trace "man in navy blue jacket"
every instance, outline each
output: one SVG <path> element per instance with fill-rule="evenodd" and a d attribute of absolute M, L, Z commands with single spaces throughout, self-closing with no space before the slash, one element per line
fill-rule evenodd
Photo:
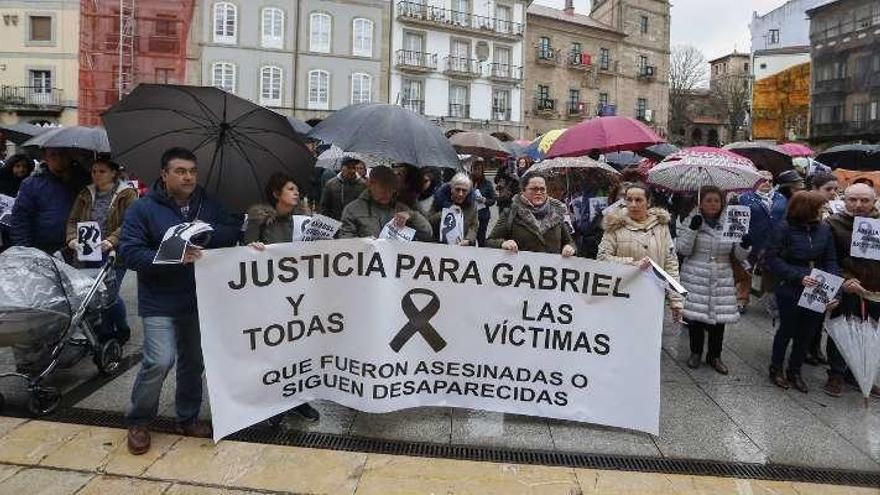
<path fill-rule="evenodd" d="M 37 248 L 50 254 L 64 248 L 66 244 L 66 224 L 74 201 L 81 188 L 88 182 L 88 174 L 77 162 L 75 155 L 71 152 L 57 149 L 45 149 L 45 162 L 35 174 L 23 181 L 15 201 L 11 218 L 10 235 L 13 245 Z"/>
<path fill-rule="evenodd" d="M 135 456 L 147 452 L 151 443 L 148 425 L 156 417 L 161 389 L 167 374 L 177 360 L 176 412 L 178 433 L 192 436 L 211 437 L 211 428 L 197 422 L 202 399 L 202 383 L 203 363 L 195 289 L 193 262 L 201 256 L 201 247 L 191 246 L 186 249 L 183 265 L 152 264 L 166 230 L 175 225 L 198 220 L 211 224 L 213 230 L 208 248 L 232 246 L 240 233 L 240 222 L 230 215 L 197 184 L 197 165 L 195 155 L 187 149 L 173 148 L 163 153 L 161 177 L 147 197 L 136 202 L 126 212 L 120 243 L 120 254 L 128 268 L 137 272 L 139 313 L 143 319 L 144 337 L 142 365 L 133 388 L 129 413 L 128 449 Z"/>

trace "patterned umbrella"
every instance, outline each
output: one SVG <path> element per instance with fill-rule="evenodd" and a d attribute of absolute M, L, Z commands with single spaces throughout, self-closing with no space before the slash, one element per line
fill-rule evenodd
<path fill-rule="evenodd" d="M 546 155 L 549 158 L 564 156 L 583 156 L 595 152 L 636 151 L 665 141 L 647 126 L 634 118 L 619 116 L 609 116 L 607 117 L 597 117 L 586 120 L 570 128 L 555 142 Z"/>
<path fill-rule="evenodd" d="M 714 185 L 725 191 L 738 191 L 753 190 L 761 179 L 758 171 L 748 159 L 733 153 L 721 149 L 708 147 L 695 147 L 684 149 L 668 157 L 648 172 L 648 184 L 674 192 L 688 192 L 697 191 L 705 185 Z"/>
<path fill-rule="evenodd" d="M 826 327 L 829 335 L 834 341 L 859 385 L 867 404 L 867 400 L 880 366 L 880 322 L 869 319 L 840 317 L 827 320 Z"/>
<path fill-rule="evenodd" d="M 813 150 L 806 145 L 799 143 L 790 142 L 779 145 L 780 150 L 781 149 L 793 157 L 808 157 L 813 154 Z"/>
<path fill-rule="evenodd" d="M 619 172 L 606 163 L 595 160 L 588 157 L 563 157 L 540 161 L 530 168 L 530 171 L 541 172 L 556 169 L 594 169 L 617 175 Z"/>
<path fill-rule="evenodd" d="M 524 149 L 524 154 L 535 160 L 539 160 L 543 159 L 548 151 L 552 146 L 566 131 L 566 129 L 556 129 L 547 132 L 534 140 Z"/>

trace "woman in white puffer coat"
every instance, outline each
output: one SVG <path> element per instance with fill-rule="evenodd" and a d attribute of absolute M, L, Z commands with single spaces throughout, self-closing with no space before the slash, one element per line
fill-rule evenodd
<path fill-rule="evenodd" d="M 722 238 L 721 214 L 724 208 L 724 195 L 718 187 L 706 186 L 700 190 L 699 211 L 693 213 L 681 223 L 676 241 L 677 253 L 684 257 L 680 271 L 680 280 L 688 291 L 683 310 L 684 321 L 689 330 L 691 355 L 687 362 L 688 367 L 695 368 L 700 366 L 706 332 L 708 335 L 708 346 L 705 362 L 719 373 L 726 375 L 730 371 L 720 358 L 725 325 L 738 321 L 739 315 L 732 264 L 747 258 L 751 241 L 747 235 L 740 243 Z"/>

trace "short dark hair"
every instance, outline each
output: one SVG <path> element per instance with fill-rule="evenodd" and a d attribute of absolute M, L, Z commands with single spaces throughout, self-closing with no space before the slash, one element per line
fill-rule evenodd
<path fill-rule="evenodd" d="M 630 189 L 639 189 L 643 190 L 647 201 L 648 205 L 653 205 L 653 198 L 651 190 L 649 189 L 647 185 L 641 182 L 632 182 L 624 185 L 623 190 L 624 198 Z"/>
<path fill-rule="evenodd" d="M 370 169 L 369 179 L 371 182 L 375 182 L 381 185 L 392 187 L 396 185 L 396 176 L 394 171 L 390 167 L 378 166 Z"/>
<path fill-rule="evenodd" d="M 181 159 L 197 163 L 197 159 L 194 153 L 187 148 L 179 147 L 173 147 L 166 150 L 161 157 L 161 166 L 163 170 L 167 168 L 168 164 L 175 159 Z"/>
<path fill-rule="evenodd" d="M 875 186 L 874 182 L 870 179 L 866 177 L 861 177 L 854 180 L 852 184 L 859 184 L 859 183 L 867 185 L 873 188 Z"/>
<path fill-rule="evenodd" d="M 838 181 L 837 177 L 830 173 L 824 172 L 818 172 L 811 177 L 811 186 L 814 190 L 818 189 L 822 187 L 826 184 L 833 181 Z"/>
<path fill-rule="evenodd" d="M 280 194 L 288 182 L 296 184 L 292 177 L 282 172 L 276 172 L 271 175 L 264 190 L 265 197 L 270 205 L 274 205 L 279 199 L 274 195 Z"/>
<path fill-rule="evenodd" d="M 92 164 L 103 164 L 107 166 L 112 170 L 117 172 L 120 171 L 121 167 L 117 162 L 112 161 L 109 157 L 105 156 L 99 156 Z"/>
<path fill-rule="evenodd" d="M 786 220 L 791 224 L 806 224 L 815 221 L 819 216 L 821 209 L 827 200 L 823 194 L 817 191 L 799 191 L 790 198 L 786 212 Z"/>
<path fill-rule="evenodd" d="M 543 179 L 546 181 L 545 175 L 539 172 L 527 171 L 520 180 L 520 188 L 524 190 L 528 184 L 532 179 L 537 178 Z"/>
<path fill-rule="evenodd" d="M 714 194 L 719 196 L 721 202 L 722 210 L 726 205 L 726 196 L 722 190 L 718 187 L 713 185 L 707 185 L 700 188 L 699 195 L 701 199 L 706 196 Z"/>

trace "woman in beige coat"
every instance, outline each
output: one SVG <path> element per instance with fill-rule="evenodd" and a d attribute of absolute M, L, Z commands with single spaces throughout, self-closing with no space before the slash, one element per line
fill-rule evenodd
<path fill-rule="evenodd" d="M 630 184 L 624 190 L 626 207 L 608 212 L 603 221 L 604 233 L 598 249 L 597 260 L 607 261 L 638 266 L 642 269 L 649 269 L 651 259 L 677 281 L 679 277 L 679 267 L 674 243 L 669 230 L 670 215 L 666 210 L 651 207 L 647 187 L 640 184 Z M 675 321 L 681 321 L 683 298 L 675 292 L 667 291 L 667 300 Z"/>

